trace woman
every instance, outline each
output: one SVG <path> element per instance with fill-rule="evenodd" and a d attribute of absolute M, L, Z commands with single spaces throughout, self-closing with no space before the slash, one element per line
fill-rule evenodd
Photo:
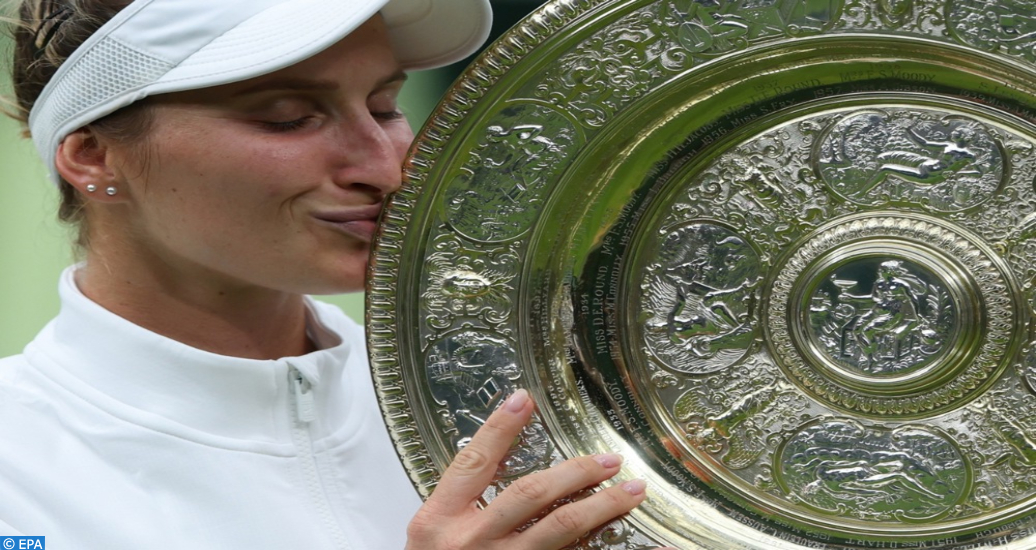
<path fill-rule="evenodd" d="M 394 455 L 376 407 L 360 329 L 336 309 L 307 299 L 306 294 L 338 293 L 362 289 L 370 241 L 383 198 L 400 186 L 400 166 L 413 134 L 395 103 L 407 69 L 432 67 L 464 58 L 486 37 L 489 20 L 487 0 L 22 0 L 12 79 L 25 122 L 63 197 L 60 215 L 78 226 L 84 262 L 62 274 L 62 311 L 20 355 L 0 361 L 0 535 L 46 536 L 51 548 L 157 548 L 558 549 L 644 500 L 643 482 L 626 482 L 554 511 L 527 529 L 519 530 L 558 498 L 608 479 L 620 470 L 617 455 L 581 457 L 518 481 L 482 511 L 474 505 L 534 407 L 525 391 L 512 394 L 447 471 L 433 496 L 422 506 Z"/>

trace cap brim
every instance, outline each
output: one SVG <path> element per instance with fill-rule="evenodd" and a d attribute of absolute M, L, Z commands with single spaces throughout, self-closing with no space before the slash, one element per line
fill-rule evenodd
<path fill-rule="evenodd" d="M 297 0 L 264 10 L 225 33 L 185 60 L 149 87 L 149 94 L 206 87 L 249 79 L 285 68 L 314 55 L 338 42 L 384 8 L 392 45 L 402 67 L 408 70 L 431 68 L 461 60 L 477 49 L 488 36 L 492 18 L 488 0 L 442 0 L 435 2 L 424 0 L 395 0 L 386 5 L 386 0 Z M 393 17 L 392 3 L 427 2 L 419 18 Z"/>
<path fill-rule="evenodd" d="M 289 3 L 278 4 L 257 14 L 214 39 L 149 86 L 148 95 L 201 88 L 245 80 L 273 72 L 295 64 L 314 55 L 336 43 L 368 20 L 384 5 L 386 0 L 357 0 L 349 2 L 330 0 L 296 0 Z"/>
<path fill-rule="evenodd" d="M 488 0 L 449 0 L 434 2 L 427 0 L 390 0 L 382 12 L 388 26 L 393 47 L 403 66 L 408 69 L 424 69 L 436 67 L 462 60 L 478 49 L 488 38 L 492 23 L 492 11 Z"/>

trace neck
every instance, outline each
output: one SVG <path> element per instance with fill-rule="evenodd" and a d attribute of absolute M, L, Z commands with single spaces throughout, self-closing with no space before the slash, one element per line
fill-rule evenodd
<path fill-rule="evenodd" d="M 202 277 L 170 268 L 154 269 L 147 265 L 116 265 L 92 253 L 87 256 L 86 266 L 77 272 L 76 283 L 85 295 L 106 309 L 146 329 L 198 349 L 222 355 L 254 359 L 274 359 L 301 355 L 312 351 L 313 347 L 306 335 L 306 307 L 302 295 L 235 284 L 217 277 Z"/>

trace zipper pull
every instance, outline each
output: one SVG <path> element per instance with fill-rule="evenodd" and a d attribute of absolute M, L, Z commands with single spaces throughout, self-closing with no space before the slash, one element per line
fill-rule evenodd
<path fill-rule="evenodd" d="M 310 388 L 306 388 L 308 384 L 297 369 L 293 369 L 295 377 L 293 383 L 296 400 L 297 416 L 300 422 L 308 423 L 315 419 L 315 404 L 313 394 Z"/>

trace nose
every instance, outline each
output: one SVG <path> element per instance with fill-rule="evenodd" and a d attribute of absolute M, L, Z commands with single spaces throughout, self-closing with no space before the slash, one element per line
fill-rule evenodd
<path fill-rule="evenodd" d="M 398 190 L 402 182 L 402 166 L 413 135 L 405 119 L 383 121 L 365 112 L 365 116 L 344 120 L 338 126 L 333 144 L 335 164 L 333 169 L 335 183 L 341 187 L 357 189 L 370 194 L 377 194 L 379 199 Z"/>

